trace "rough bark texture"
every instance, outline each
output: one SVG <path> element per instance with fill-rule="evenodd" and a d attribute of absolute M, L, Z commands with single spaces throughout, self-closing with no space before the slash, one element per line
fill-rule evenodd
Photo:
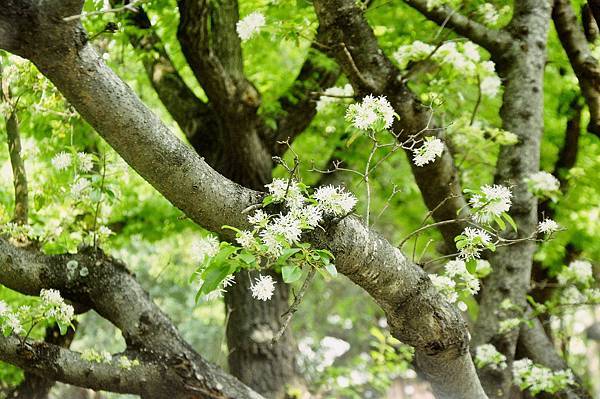
<path fill-rule="evenodd" d="M 24 294 L 37 295 L 42 288 L 54 288 L 59 290 L 64 297 L 82 306 L 94 309 L 121 330 L 127 346 L 126 356 L 140 360 L 140 365 L 127 370 L 117 366 L 118 356 L 114 356 L 112 363 L 92 363 L 81 358 L 80 354 L 50 343 L 27 341 L 24 345 L 15 335 L 0 339 L 0 359 L 16 365 L 31 373 L 50 379 L 97 390 L 137 394 L 145 398 L 196 398 L 212 397 L 237 398 L 257 398 L 261 397 L 233 377 L 206 361 L 185 342 L 171 322 L 152 301 L 123 264 L 98 252 L 84 252 L 74 255 L 47 256 L 33 250 L 16 247 L 0 237 L 0 262 L 3 272 L 0 276 L 0 283 Z M 81 266 L 89 268 L 88 276 L 69 279 L 66 264 L 73 259 Z"/>
<path fill-rule="evenodd" d="M 592 56 L 590 48 L 583 31 L 579 25 L 574 11 L 569 0 L 555 0 L 552 16 L 560 41 L 567 54 L 572 67 L 578 79 L 581 90 L 589 109 L 590 117 L 590 121 L 588 125 L 588 131 L 600 137 L 600 65 L 596 59 Z"/>
<path fill-rule="evenodd" d="M 248 225 L 241 210 L 260 201 L 260 194 L 237 185 L 215 172 L 192 150 L 172 135 L 161 121 L 144 106 L 135 95 L 102 61 L 93 49 L 86 43 L 85 34 L 78 23 L 54 25 L 49 18 L 28 18 L 16 12 L 13 2 L 0 14 L 0 25 L 5 32 L 9 24 L 16 33 L 10 40 L 0 42 L 0 46 L 31 59 L 117 152 L 149 182 L 193 220 L 217 232 L 224 223 L 243 228 Z M 325 232 L 316 232 L 312 240 L 317 245 L 330 248 L 334 252 L 338 269 L 371 294 L 387 313 L 395 337 L 414 346 L 421 369 L 429 377 L 438 396 L 444 398 L 485 398 L 468 352 L 468 332 L 460 314 L 437 293 L 424 271 L 407 260 L 400 251 L 366 228 L 356 218 L 348 217 L 327 227 Z M 166 343 L 149 336 L 139 342 L 128 330 L 140 325 L 123 325 L 122 315 L 117 317 L 126 337 L 133 343 L 160 347 Z M 35 15 L 57 11 L 33 8 L 29 11 Z M 44 31 L 51 42 L 39 41 L 40 31 Z M 112 304 L 126 306 L 112 295 L 108 299 Z M 70 15 L 69 9 L 61 8 L 62 15 Z"/>
<path fill-rule="evenodd" d="M 546 44 L 551 5 L 549 1 L 521 1 L 515 3 L 513 18 L 507 29 L 513 39 L 510 47 L 500 54 L 492 54 L 504 85 L 503 105 L 500 112 L 504 129 L 517 135 L 520 141 L 515 145 L 501 148 L 496 173 L 496 183 L 512 186 L 513 201 L 510 213 L 518 226 L 518 234 L 509 233 L 512 238 L 528 237 L 535 231 L 537 223 L 537 200 L 527 189 L 526 178 L 539 170 L 540 139 L 543 131 L 543 75 L 546 56 Z M 524 307 L 529 286 L 532 261 L 536 245 L 531 241 L 522 241 L 507 247 L 499 247 L 490 258 L 494 271 L 487 280 L 482 290 L 479 317 L 476 323 L 474 338 L 476 344 L 492 343 L 506 356 L 510 364 L 514 357 L 518 333 L 518 329 L 506 334 L 498 334 L 498 327 L 501 320 L 517 316 L 509 311 L 503 312 L 498 309 L 498 304 L 507 297 L 516 305 Z M 510 392 L 511 382 L 510 367 L 500 372 L 486 369 L 481 370 L 480 376 L 490 398 L 507 398 Z"/>
<path fill-rule="evenodd" d="M 15 399 L 48 399 L 48 395 L 52 387 L 55 385 L 56 381 L 36 374 L 35 373 L 25 372 L 24 375 L 24 379 L 13 391 L 9 393 L 7 397 Z M 65 348 L 69 347 L 75 335 L 75 330 L 70 327 L 65 335 L 60 335 L 60 330 L 56 324 L 46 328 L 44 341 L 47 343 L 59 346 Z"/>

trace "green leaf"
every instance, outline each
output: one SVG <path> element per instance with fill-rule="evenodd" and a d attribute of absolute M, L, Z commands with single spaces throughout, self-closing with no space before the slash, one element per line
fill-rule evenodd
<path fill-rule="evenodd" d="M 502 215 L 507 222 L 511 225 L 515 232 L 519 231 L 515 222 L 511 216 L 507 213 L 503 213 L 503 215 Z"/>
<path fill-rule="evenodd" d="M 284 250 L 281 256 L 279 256 L 276 262 L 279 265 L 283 265 L 291 256 L 295 254 L 301 250 L 300 248 L 289 248 Z"/>
<path fill-rule="evenodd" d="M 286 265 L 281 268 L 282 275 L 284 282 L 289 284 L 299 280 L 300 279 L 302 275 L 302 271 L 298 266 L 292 265 Z"/>
<path fill-rule="evenodd" d="M 244 251 L 245 252 L 242 252 L 237 256 L 242 262 L 246 264 L 251 265 L 256 263 L 256 259 L 254 255 L 248 252 Z"/>
<path fill-rule="evenodd" d="M 500 217 L 496 216 L 494 216 L 494 219 L 496 223 L 497 223 L 501 230 L 504 230 L 506 228 L 506 224 L 504 222 Z"/>
<path fill-rule="evenodd" d="M 477 263 L 474 259 L 470 259 L 467 263 L 466 261 L 466 268 L 468 272 L 474 275 L 476 273 L 476 269 Z"/>

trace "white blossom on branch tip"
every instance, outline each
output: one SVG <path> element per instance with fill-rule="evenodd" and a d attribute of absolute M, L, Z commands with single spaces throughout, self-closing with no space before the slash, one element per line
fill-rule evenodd
<path fill-rule="evenodd" d="M 413 161 L 416 166 L 422 166 L 431 162 L 434 162 L 437 157 L 441 156 L 444 150 L 444 143 L 440 139 L 432 137 L 426 137 L 425 140 L 421 146 L 413 151 Z"/>
<path fill-rule="evenodd" d="M 68 168 L 71 164 L 72 160 L 72 158 L 71 154 L 67 153 L 63 151 L 63 152 L 58 153 L 52 158 L 51 162 L 54 167 L 59 171 L 61 171 Z"/>
<path fill-rule="evenodd" d="M 328 213 L 337 216 L 343 216 L 352 211 L 357 201 L 353 194 L 346 192 L 343 187 L 329 185 L 327 186 L 323 186 L 318 188 L 313 195 L 318 204 L 318 206 L 324 213 Z"/>
<path fill-rule="evenodd" d="M 265 26 L 266 21 L 264 15 L 259 12 L 253 12 L 237 22 L 236 26 L 236 30 L 239 36 L 242 41 L 246 41 L 248 40 L 260 32 L 261 28 Z"/>
<path fill-rule="evenodd" d="M 263 276 L 259 274 L 254 283 L 250 286 L 252 297 L 259 300 L 266 301 L 271 299 L 275 289 L 275 282 L 270 275 Z"/>

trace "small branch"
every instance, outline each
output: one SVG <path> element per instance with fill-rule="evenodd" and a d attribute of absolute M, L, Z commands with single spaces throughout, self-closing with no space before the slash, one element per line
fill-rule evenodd
<path fill-rule="evenodd" d="M 113 13 L 117 13 L 127 11 L 137 12 L 135 5 L 144 1 L 145 0 L 133 0 L 132 2 L 121 7 L 106 9 L 98 10 L 96 11 L 86 12 L 76 15 L 74 15 L 63 18 L 63 21 L 68 22 L 77 20 L 92 16 Z"/>
<path fill-rule="evenodd" d="M 292 304 L 288 310 L 281 316 L 284 317 L 283 323 L 281 327 L 274 337 L 271 343 L 276 343 L 281 337 L 284 333 L 288 326 L 293 316 L 297 311 L 300 304 L 310 284 L 316 273 L 316 269 L 313 267 L 311 267 L 302 285 L 300 290 L 296 296 Z"/>

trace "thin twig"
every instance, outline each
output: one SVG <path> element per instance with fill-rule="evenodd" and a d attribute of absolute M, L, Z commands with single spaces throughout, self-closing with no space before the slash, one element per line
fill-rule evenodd
<path fill-rule="evenodd" d="M 316 273 L 316 269 L 313 267 L 311 267 L 302 285 L 300 290 L 296 296 L 292 304 L 288 310 L 282 315 L 284 318 L 283 323 L 281 327 L 274 337 L 272 341 L 273 344 L 277 342 L 281 337 L 284 333 L 288 326 L 293 316 L 297 311 L 300 304 L 310 284 Z"/>
<path fill-rule="evenodd" d="M 92 11 L 66 17 L 63 18 L 63 21 L 68 22 L 76 20 L 85 18 L 90 16 L 107 14 L 112 13 L 117 13 L 125 11 L 129 11 L 136 12 L 138 11 L 135 5 L 144 1 L 145 0 L 135 0 L 121 7 Z"/>

